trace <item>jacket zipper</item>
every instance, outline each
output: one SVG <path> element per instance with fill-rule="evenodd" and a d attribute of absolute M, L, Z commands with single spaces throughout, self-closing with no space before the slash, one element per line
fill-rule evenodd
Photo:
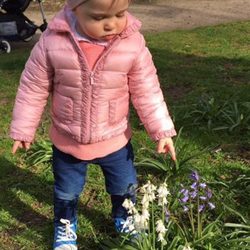
<path fill-rule="evenodd" d="M 96 69 L 100 62 L 104 57 L 108 53 L 109 53 L 112 48 L 113 48 L 115 43 L 120 40 L 118 39 L 120 38 L 116 38 L 106 47 L 105 48 L 101 55 L 98 59 L 94 65 L 93 69 L 90 72 L 90 77 L 89 75 L 90 81 L 91 90 L 90 88 L 91 94 L 89 96 L 90 99 L 92 95 L 92 87 L 94 84 L 94 76 Z M 88 143 L 90 143 L 91 139 L 91 131 L 90 127 L 86 130 L 88 131 L 87 138 Z M 91 124 L 90 119 L 92 112 L 92 107 L 90 103 L 90 110 L 88 118 L 89 125 Z M 88 69 L 90 69 L 89 66 Z"/>
<path fill-rule="evenodd" d="M 94 85 L 94 71 L 91 71 L 90 74 L 90 85 Z"/>
<path fill-rule="evenodd" d="M 77 42 L 71 34 L 71 39 L 72 39 L 77 49 L 83 58 L 84 58 L 85 64 L 87 67 L 88 72 L 89 70 L 89 83 L 91 88 L 89 89 L 90 93 L 88 93 L 88 106 L 90 106 L 89 110 L 90 110 L 89 114 L 87 116 L 88 120 L 88 124 L 90 125 L 91 109 L 91 105 L 89 102 L 91 98 L 92 94 L 92 87 L 94 84 L 94 76 L 96 69 L 99 64 L 99 63 L 103 58 L 111 49 L 114 45 L 119 39 L 117 38 L 112 41 L 104 50 L 101 55 L 96 62 L 92 70 L 91 71 L 86 57 L 84 54 L 81 49 L 78 45 Z M 90 127 L 88 128 L 86 128 L 87 133 L 86 135 L 87 143 L 90 143 L 91 139 L 91 136 Z M 83 120 L 81 123 L 81 130 L 80 139 L 82 139 L 82 131 L 84 126 L 83 125 Z"/>

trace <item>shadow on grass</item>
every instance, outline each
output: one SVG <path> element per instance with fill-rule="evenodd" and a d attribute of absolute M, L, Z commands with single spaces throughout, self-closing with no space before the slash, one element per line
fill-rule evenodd
<path fill-rule="evenodd" d="M 209 56 L 210 51 L 202 51 L 200 56 L 193 54 L 188 47 L 186 53 L 184 47 L 180 48 L 181 52 L 177 52 L 170 49 L 165 48 L 168 41 L 167 34 L 164 33 L 148 38 L 149 42 L 148 46 L 152 54 L 160 80 L 162 89 L 170 111 L 176 119 L 175 124 L 177 128 L 184 127 L 189 124 L 184 124 L 183 118 L 183 114 L 190 112 L 194 104 L 198 103 L 200 99 L 204 94 L 214 98 L 216 102 L 223 103 L 227 101 L 245 102 L 249 102 L 250 82 L 250 59 L 246 56 L 243 57 L 235 55 L 234 57 L 227 56 Z M 140 121 L 134 118 L 136 112 L 132 111 L 131 113 L 133 128 L 137 130 L 143 130 Z M 228 135 L 223 132 L 216 132 L 212 137 L 216 138 L 218 134 L 220 138 L 223 133 L 228 140 Z M 197 127 L 189 125 L 188 130 L 197 134 Z M 155 45 L 157 36 L 163 46 L 156 48 Z M 199 133 L 204 133 L 208 125 L 204 123 L 204 130 Z M 238 139 L 243 138 L 244 134 L 239 134 Z M 204 140 L 201 144 L 206 144 L 208 140 Z M 233 133 L 229 136 L 237 137 Z M 166 38 L 166 44 L 163 43 Z"/>
<path fill-rule="evenodd" d="M 222 104 L 228 101 L 232 104 L 234 100 L 239 103 L 244 102 L 249 102 L 250 82 L 250 73 L 249 69 L 250 65 L 250 58 L 237 56 L 231 58 L 224 56 L 208 56 L 204 51 L 204 56 L 199 56 L 195 55 L 190 52 L 175 52 L 168 49 L 160 48 L 151 48 L 149 47 L 155 61 L 164 95 L 169 107 L 170 111 L 175 118 L 175 124 L 177 128 L 184 127 L 184 133 L 188 132 L 188 136 L 193 137 L 199 137 L 197 141 L 202 147 L 206 147 L 211 140 L 214 143 L 222 143 L 226 141 L 237 142 L 241 143 L 242 141 L 246 142 L 247 138 L 245 131 L 236 130 L 230 134 L 225 131 L 221 131 L 213 132 L 209 131 L 205 122 L 199 127 L 186 124 L 183 118 L 183 114 L 190 112 L 194 104 L 198 103 L 203 95 L 207 95 L 214 98 L 216 103 Z"/>
<path fill-rule="evenodd" d="M 0 200 L 0 204 L 1 210 L 5 211 L 14 219 L 18 221 L 18 226 L 9 224 L 10 225 L 3 225 L 3 223 L 7 223 L 2 221 L 2 225 L 7 227 L 11 237 L 20 236 L 18 235 L 23 234 L 25 229 L 30 229 L 35 232 L 35 234 L 42 238 L 46 245 L 50 245 L 49 236 L 48 232 L 43 231 L 43 228 L 48 228 L 47 225 L 52 223 L 51 215 L 45 216 L 40 213 L 23 199 L 22 194 L 30 195 L 36 199 L 38 203 L 44 204 L 42 203 L 50 204 L 51 200 L 51 192 L 48 192 L 48 187 L 44 185 L 38 177 L 26 169 L 22 169 L 16 166 L 5 158 L 1 156 L 0 161 L 1 171 Z M 33 238 L 34 243 L 36 239 Z M 51 232 L 52 234 L 52 227 Z"/>
<path fill-rule="evenodd" d="M 53 187 L 52 183 L 47 183 L 40 177 L 27 169 L 21 168 L 15 165 L 4 157 L 0 156 L 0 163 L 1 170 L 0 179 L 0 208 L 4 213 L 8 213 L 8 219 L 0 218 L 1 226 L 9 238 L 7 241 L 12 242 L 14 238 L 25 239 L 26 242 L 29 241 L 33 242 L 34 246 L 40 246 L 33 249 L 41 249 L 41 245 L 45 249 L 50 249 L 53 239 L 53 195 L 52 193 Z M 94 226 L 94 230 L 97 235 L 100 233 L 106 233 L 110 235 L 109 229 L 106 229 L 112 226 L 110 220 L 106 219 L 102 213 L 93 208 L 90 209 L 82 204 L 79 204 L 79 213 L 83 214 Z M 98 245 L 93 236 L 85 238 L 78 234 L 78 239 L 79 245 L 88 247 L 86 249 L 99 249 Z M 11 222 L 12 219 L 16 220 L 18 222 Z M 81 247 L 78 249 L 85 249 Z M 20 247 L 24 247 L 22 244 Z"/>

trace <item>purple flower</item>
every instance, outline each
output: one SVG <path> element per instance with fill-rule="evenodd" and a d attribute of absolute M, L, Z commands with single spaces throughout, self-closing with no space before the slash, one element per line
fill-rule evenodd
<path fill-rule="evenodd" d="M 170 217 L 170 213 L 168 209 L 165 209 L 165 220 L 167 224 L 168 222 Z"/>
<path fill-rule="evenodd" d="M 182 198 L 179 200 L 183 203 L 186 203 L 188 201 L 189 197 L 189 190 L 187 189 L 183 189 L 179 192 L 182 194 L 183 194 L 183 198 Z"/>
<path fill-rule="evenodd" d="M 205 196 L 200 196 L 199 198 L 202 200 L 207 200 L 207 197 Z"/>
<path fill-rule="evenodd" d="M 208 205 L 211 210 L 215 208 L 215 205 L 213 203 L 209 202 L 208 201 Z"/>
<path fill-rule="evenodd" d="M 183 186 L 185 185 L 181 184 L 181 187 L 179 200 L 182 205 L 183 209 L 184 212 L 188 212 L 189 210 L 193 208 L 197 209 L 197 206 L 199 206 L 198 209 L 199 213 L 205 210 L 206 208 L 213 209 L 215 208 L 215 205 L 209 201 L 212 196 L 212 191 L 210 190 L 205 182 L 200 183 L 201 179 L 197 171 L 192 171 L 190 177 L 193 181 L 192 185 L 190 185 L 188 189 Z M 168 221 L 169 216 L 168 216 L 166 212 L 166 221 Z"/>
<path fill-rule="evenodd" d="M 194 182 L 191 186 L 192 189 L 197 189 L 197 182 Z"/>
<path fill-rule="evenodd" d="M 191 179 L 197 182 L 198 182 L 200 178 L 197 171 L 192 171 L 191 175 L 190 176 Z"/>
<path fill-rule="evenodd" d="M 194 191 L 190 193 L 190 196 L 193 200 L 197 195 L 197 191 Z"/>
<path fill-rule="evenodd" d="M 212 191 L 209 189 L 207 189 L 207 196 L 209 200 L 212 196 Z"/>
<path fill-rule="evenodd" d="M 184 193 L 182 194 L 187 195 L 189 191 L 187 191 L 189 190 L 184 188 L 182 189 L 181 189 L 180 193 Z"/>
<path fill-rule="evenodd" d="M 183 203 L 186 203 L 188 201 L 189 197 L 188 195 L 186 196 L 185 196 L 181 199 L 179 200 Z"/>
<path fill-rule="evenodd" d="M 205 206 L 205 204 L 204 206 L 203 204 L 199 206 L 199 212 L 202 212 L 204 210 Z"/>

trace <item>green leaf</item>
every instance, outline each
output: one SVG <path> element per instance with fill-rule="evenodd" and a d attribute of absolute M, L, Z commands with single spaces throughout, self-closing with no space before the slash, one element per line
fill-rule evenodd
<path fill-rule="evenodd" d="M 240 217 L 243 221 L 243 222 L 247 224 L 247 221 L 242 214 L 235 210 L 231 208 L 224 203 L 223 202 L 224 207 L 229 210 L 229 211 L 234 213 L 236 215 Z"/>
<path fill-rule="evenodd" d="M 242 228 L 250 230 L 250 226 L 242 224 L 232 223 L 225 223 L 224 225 L 225 227 L 238 228 Z"/>
<path fill-rule="evenodd" d="M 181 242 L 181 237 L 179 236 L 175 236 L 170 245 L 168 248 L 168 250 L 173 250 L 177 248 L 177 245 L 180 240 Z"/>

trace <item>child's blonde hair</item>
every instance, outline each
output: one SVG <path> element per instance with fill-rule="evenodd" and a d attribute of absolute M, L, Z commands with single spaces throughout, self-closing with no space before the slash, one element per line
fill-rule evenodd
<path fill-rule="evenodd" d="M 89 0 L 68 0 L 67 3 L 70 8 L 73 9 L 80 5 L 81 4 L 88 1 Z"/>

